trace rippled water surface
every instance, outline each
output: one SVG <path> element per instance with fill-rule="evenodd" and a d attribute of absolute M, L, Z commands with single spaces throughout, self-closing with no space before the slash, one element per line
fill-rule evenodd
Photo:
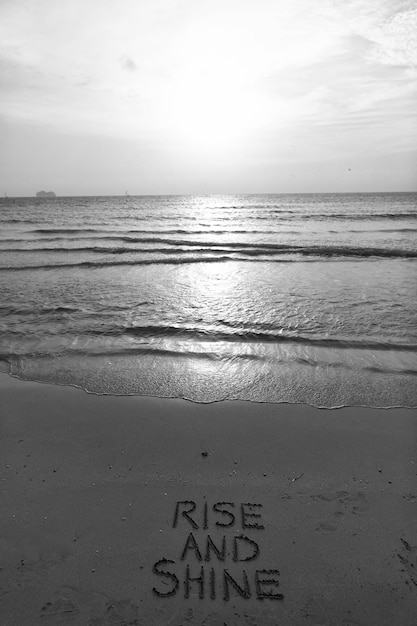
<path fill-rule="evenodd" d="M 3 368 L 20 377 L 76 385 L 97 393 L 131 393 L 180 397 L 201 401 L 236 398 L 264 401 L 306 402 L 320 406 L 355 404 L 378 406 L 417 406 L 417 324 L 415 303 L 417 299 L 417 194 L 294 194 L 286 195 L 183 197 L 176 196 L 32 199 L 7 199 L 0 202 L 0 271 L 2 290 L 0 309 L 0 349 Z"/>

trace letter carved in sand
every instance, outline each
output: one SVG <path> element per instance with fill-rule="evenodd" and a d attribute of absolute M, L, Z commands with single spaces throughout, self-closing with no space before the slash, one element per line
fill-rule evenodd
<path fill-rule="evenodd" d="M 284 596 L 278 592 L 280 571 L 272 568 L 256 569 L 250 565 L 258 560 L 261 552 L 258 541 L 259 532 L 264 530 L 262 515 L 262 504 L 252 503 L 216 502 L 210 505 L 206 500 L 200 506 L 193 500 L 176 501 L 173 515 L 172 528 L 179 532 L 184 532 L 183 548 L 175 558 L 161 558 L 153 564 L 153 572 L 155 579 L 152 591 L 159 598 L 167 598 L 180 594 L 185 600 L 196 594 L 200 599 L 214 600 L 219 597 L 228 602 L 232 595 L 246 599 L 253 597 L 259 600 L 282 600 Z"/>

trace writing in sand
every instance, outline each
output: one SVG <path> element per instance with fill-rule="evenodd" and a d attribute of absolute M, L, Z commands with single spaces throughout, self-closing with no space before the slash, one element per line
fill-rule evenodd
<path fill-rule="evenodd" d="M 163 557 L 154 563 L 153 570 L 156 580 L 153 592 L 158 598 L 168 598 L 181 593 L 186 600 L 194 593 L 198 593 L 200 600 L 205 598 L 213 600 L 220 596 L 227 602 L 230 598 L 232 593 L 246 599 L 254 597 L 260 600 L 283 600 L 283 595 L 278 592 L 279 582 L 279 571 L 275 569 L 253 569 L 248 564 L 259 559 L 260 553 L 259 543 L 255 540 L 264 529 L 262 517 L 262 504 L 252 503 L 216 502 L 210 505 L 206 500 L 199 508 L 194 500 L 176 501 L 173 517 L 172 528 L 184 533 L 183 547 L 179 552 L 176 559 Z M 236 531 L 237 526 L 245 532 Z"/>

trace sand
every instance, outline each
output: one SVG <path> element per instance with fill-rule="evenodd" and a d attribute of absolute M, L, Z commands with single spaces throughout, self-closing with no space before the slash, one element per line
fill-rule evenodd
<path fill-rule="evenodd" d="M 179 400 L 138 397 L 95 396 L 78 389 L 21 381 L 0 374 L 1 407 L 0 458 L 1 515 L 0 520 L 0 626 L 69 625 L 271 626 L 306 625 L 416 626 L 417 614 L 417 414 L 411 409 L 376 409 L 352 408 L 321 410 L 302 405 L 223 402 L 203 406 Z"/>

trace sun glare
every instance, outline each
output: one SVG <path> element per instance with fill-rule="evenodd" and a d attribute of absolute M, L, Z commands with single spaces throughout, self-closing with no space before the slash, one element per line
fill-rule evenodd
<path fill-rule="evenodd" d="M 175 94 L 169 105 L 170 109 L 166 118 L 169 122 L 169 131 L 174 140 L 186 151 L 190 150 L 201 156 L 219 155 L 223 153 L 234 154 L 248 145 L 254 133 L 263 128 L 283 126 L 290 119 L 291 111 L 287 104 L 276 100 L 272 105 L 270 99 L 260 94 L 252 94 L 246 86 L 238 83 L 232 85 L 229 75 L 221 73 L 221 68 L 217 67 L 215 80 L 205 79 L 181 81 L 176 87 Z"/>
<path fill-rule="evenodd" d="M 172 106 L 171 117 L 173 134 L 186 148 L 197 149 L 201 153 L 209 154 L 216 150 L 234 150 L 243 139 L 248 129 L 252 111 L 239 92 L 231 93 L 225 82 L 219 80 L 214 82 L 193 82 L 179 86 Z"/>

